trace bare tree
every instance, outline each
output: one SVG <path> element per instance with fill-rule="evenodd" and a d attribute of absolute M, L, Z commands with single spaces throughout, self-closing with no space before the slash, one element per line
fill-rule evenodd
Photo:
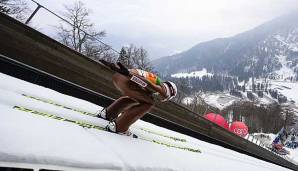
<path fill-rule="evenodd" d="M 111 47 L 106 45 L 100 44 L 97 42 L 92 41 L 88 41 L 82 46 L 84 47 L 84 51 L 83 53 L 87 56 L 95 60 L 103 59 L 110 62 L 115 62 L 115 59 L 116 61 L 118 55 L 113 51 L 111 51 Z"/>
<path fill-rule="evenodd" d="M 132 44 L 131 44 L 127 47 L 122 47 L 118 61 L 119 61 L 127 67 L 130 68 L 137 68 L 148 71 L 152 71 L 153 69 L 153 67 L 148 57 L 148 52 L 142 47 L 139 48 Z"/>
<path fill-rule="evenodd" d="M 135 66 L 136 67 L 143 70 L 152 71 L 153 69 L 153 67 L 151 63 L 148 58 L 148 54 L 146 50 L 142 47 L 138 48 L 134 48 L 134 54 L 132 58 L 133 63 Z"/>
<path fill-rule="evenodd" d="M 22 0 L 0 0 L 0 12 L 4 13 L 13 17 L 17 19 L 22 21 L 25 20 L 25 14 L 29 12 L 29 10 L 28 6 L 26 2 Z"/>
<path fill-rule="evenodd" d="M 98 41 L 99 40 L 106 35 L 106 31 L 98 31 L 94 28 L 94 24 L 89 20 L 89 16 L 90 12 L 81 1 L 77 1 L 73 4 L 69 6 L 65 5 L 65 11 L 63 15 L 72 25 L 64 23 L 60 23 L 60 26 L 56 28 L 58 28 L 58 39 L 64 44 L 76 50 L 77 51 L 93 58 L 100 58 L 104 53 L 111 48 L 105 45 L 101 45 Z"/>

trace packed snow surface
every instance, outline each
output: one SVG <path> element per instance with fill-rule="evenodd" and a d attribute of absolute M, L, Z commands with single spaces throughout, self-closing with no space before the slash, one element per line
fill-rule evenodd
<path fill-rule="evenodd" d="M 91 169 L 102 170 L 112 170 L 165 171 L 199 171 L 208 171 L 212 170 L 229 171 L 234 170 L 249 171 L 253 170 L 268 171 L 283 171 L 288 169 L 218 146 L 201 141 L 182 134 L 178 133 L 141 121 L 137 121 L 131 128 L 132 131 L 145 138 L 157 140 L 175 146 L 182 146 L 201 150 L 201 153 L 170 147 L 143 140 L 115 134 L 92 128 L 84 128 L 74 123 L 68 122 L 34 114 L 34 112 L 26 112 L 15 109 L 14 106 L 19 106 L 41 112 L 46 113 L 50 113 L 67 119 L 87 122 L 99 126 L 105 126 L 107 122 L 98 118 L 80 113 L 79 111 L 83 111 L 91 113 L 96 113 L 101 107 L 86 101 L 62 94 L 55 91 L 20 80 L 0 73 L 0 108 L 1 112 L 0 117 L 0 166 L 2 162 L 11 163 L 27 163 L 39 165 L 52 165 L 64 167 L 79 168 L 83 170 Z M 161 135 L 164 135 L 185 139 L 186 142 L 178 142 Z M 141 131 L 143 129 L 150 130 L 150 132 Z M 63 105 L 69 108 L 61 107 Z"/>

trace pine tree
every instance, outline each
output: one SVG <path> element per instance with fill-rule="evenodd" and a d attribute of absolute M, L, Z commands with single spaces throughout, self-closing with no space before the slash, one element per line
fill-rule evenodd
<path fill-rule="evenodd" d="M 119 62 L 125 66 L 127 67 L 131 67 L 129 66 L 130 62 L 130 58 L 127 54 L 125 47 L 122 47 L 118 58 L 117 62 Z"/>

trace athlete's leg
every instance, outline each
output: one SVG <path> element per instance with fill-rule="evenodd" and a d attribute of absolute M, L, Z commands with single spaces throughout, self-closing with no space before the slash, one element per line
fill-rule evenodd
<path fill-rule="evenodd" d="M 122 96 L 124 97 L 121 97 L 116 100 L 110 105 L 106 108 L 106 119 L 110 121 L 111 121 L 118 117 L 119 113 L 120 113 L 133 105 L 135 105 L 139 103 L 132 99 L 127 96 Z"/>
<path fill-rule="evenodd" d="M 115 120 L 117 132 L 123 132 L 127 131 L 130 126 L 131 125 L 136 121 L 146 114 L 148 112 L 149 112 L 153 105 L 148 103 L 140 103 L 140 104 L 132 106 L 126 110 Z"/>
<path fill-rule="evenodd" d="M 128 96 L 131 99 L 136 100 L 133 102 L 139 102 L 136 104 L 137 103 L 132 103 L 126 102 L 126 104 L 131 104 L 129 105 L 122 105 L 126 107 L 116 107 L 116 104 L 118 105 L 118 103 L 115 104 L 108 107 L 109 118 L 113 118 L 117 117 L 115 121 L 116 125 L 117 132 L 124 132 L 128 130 L 129 126 L 133 124 L 134 122 L 140 118 L 153 107 L 153 99 L 150 92 L 146 91 L 142 88 L 136 84 L 130 81 L 129 78 L 120 74 L 114 74 L 112 79 L 115 86 L 124 96 Z M 119 116 L 117 115 L 121 112 L 123 113 Z M 110 107 L 114 110 L 111 111 Z M 127 101 L 125 100 L 123 99 L 123 101 Z"/>

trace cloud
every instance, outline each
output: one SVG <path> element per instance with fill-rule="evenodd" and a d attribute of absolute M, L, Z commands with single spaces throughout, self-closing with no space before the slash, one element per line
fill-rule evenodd
<path fill-rule="evenodd" d="M 172 54 L 176 49 L 185 50 L 200 42 L 220 37 L 224 37 L 231 36 L 250 29 L 256 26 L 294 9 L 298 0 L 205 0 L 84 0 L 85 5 L 92 10 L 91 18 L 98 28 L 106 30 L 108 34 L 104 40 L 119 49 L 124 44 L 128 44 L 132 43 L 138 46 L 142 46 L 148 50 L 151 57 L 154 58 Z M 39 0 L 39 2 L 47 6 L 55 11 L 63 11 L 63 4 L 58 0 Z M 74 0 L 63 1 L 64 5 L 74 2 Z M 47 21 L 41 18 L 40 22 Z"/>

